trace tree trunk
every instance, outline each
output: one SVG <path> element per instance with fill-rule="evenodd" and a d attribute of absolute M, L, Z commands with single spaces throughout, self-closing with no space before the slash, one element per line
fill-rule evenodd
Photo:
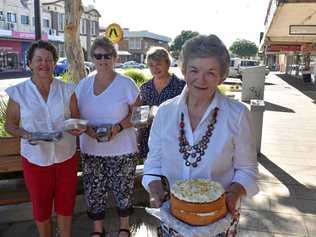
<path fill-rule="evenodd" d="M 68 59 L 68 77 L 71 81 L 78 82 L 85 77 L 84 58 L 82 49 L 80 41 L 80 19 L 82 11 L 81 0 L 65 0 L 65 22 L 64 33 L 65 49 L 66 55 Z"/>

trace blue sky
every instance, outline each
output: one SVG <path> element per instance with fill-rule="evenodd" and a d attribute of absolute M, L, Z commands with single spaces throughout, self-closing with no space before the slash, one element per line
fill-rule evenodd
<path fill-rule="evenodd" d="M 83 0 L 84 3 L 93 3 L 102 16 L 100 20 L 100 25 L 105 27 L 114 22 L 120 24 L 122 28 L 128 28 L 131 30 L 147 30 L 151 32 L 164 35 L 173 38 L 177 36 L 183 30 L 188 30 L 197 31 L 203 34 L 215 34 L 219 36 L 228 47 L 238 38 L 250 40 L 259 45 L 259 35 L 260 31 L 264 31 L 264 20 L 269 0 L 174 0 L 114 0 L 110 1 L 106 0 Z"/>

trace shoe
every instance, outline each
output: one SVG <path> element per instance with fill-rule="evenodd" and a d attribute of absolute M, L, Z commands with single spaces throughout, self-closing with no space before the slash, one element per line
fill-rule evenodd
<path fill-rule="evenodd" d="M 119 234 L 121 233 L 119 232 L 124 232 L 128 233 L 128 237 L 132 236 L 131 235 L 131 234 L 130 230 L 126 229 L 119 229 L 118 235 Z"/>
<path fill-rule="evenodd" d="M 96 236 L 101 237 L 105 237 L 105 232 L 104 227 L 102 231 L 103 232 L 92 232 L 90 235 L 90 237 L 93 237 L 91 236 L 95 237 Z"/>

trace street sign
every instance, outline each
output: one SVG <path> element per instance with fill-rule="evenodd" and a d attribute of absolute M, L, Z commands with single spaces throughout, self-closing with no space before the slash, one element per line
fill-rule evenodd
<path fill-rule="evenodd" d="M 113 43 L 115 44 L 123 40 L 123 31 L 119 24 L 113 23 L 106 28 L 105 32 L 105 36 L 112 40 Z"/>

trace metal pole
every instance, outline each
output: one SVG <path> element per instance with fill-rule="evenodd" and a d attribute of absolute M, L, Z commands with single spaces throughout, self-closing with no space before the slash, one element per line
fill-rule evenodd
<path fill-rule="evenodd" d="M 40 40 L 41 38 L 41 25 L 40 8 L 40 0 L 34 0 L 34 8 L 35 24 L 35 40 Z"/>

